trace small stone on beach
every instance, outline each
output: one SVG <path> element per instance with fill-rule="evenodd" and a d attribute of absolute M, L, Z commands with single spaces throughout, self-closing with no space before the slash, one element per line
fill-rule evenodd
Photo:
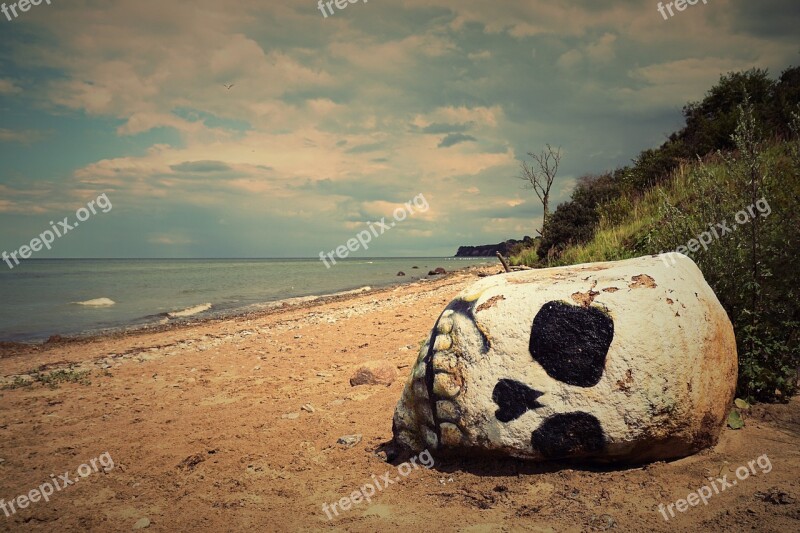
<path fill-rule="evenodd" d="M 385 361 L 381 360 L 379 361 L 372 361 L 364 363 L 361 367 L 359 367 L 350 379 L 351 386 L 366 385 L 391 385 L 397 378 L 397 370 L 395 366 Z"/>
<path fill-rule="evenodd" d="M 362 434 L 355 434 L 353 435 L 348 435 L 340 437 L 337 441 L 337 445 L 338 444 L 342 445 L 347 448 L 351 448 L 358 444 L 362 439 Z"/>

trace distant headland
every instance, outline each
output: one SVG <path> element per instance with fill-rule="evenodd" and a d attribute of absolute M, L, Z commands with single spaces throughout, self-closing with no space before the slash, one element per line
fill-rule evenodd
<path fill-rule="evenodd" d="M 529 247 L 533 245 L 533 240 L 530 236 L 526 236 L 521 240 L 511 239 L 504 242 L 493 244 L 470 246 L 460 246 L 456 252 L 455 257 L 494 257 L 498 251 L 503 255 L 507 256 L 513 253 L 515 248 L 525 247 Z"/>

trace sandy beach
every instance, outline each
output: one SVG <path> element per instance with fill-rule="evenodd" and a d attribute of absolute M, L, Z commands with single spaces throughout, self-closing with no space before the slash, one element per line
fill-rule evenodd
<path fill-rule="evenodd" d="M 643 531 L 750 530 L 783 532 L 796 530 L 800 519 L 800 450 L 800 401 L 750 408 L 744 430 L 724 430 L 718 446 L 694 456 L 668 463 L 613 468 L 559 463 L 531 464 L 510 460 L 437 460 L 431 469 L 419 467 L 401 475 L 380 450 L 391 438 L 392 414 L 419 346 L 444 306 L 481 271 L 496 274 L 498 267 L 472 267 L 438 279 L 282 307 L 264 313 L 171 328 L 23 348 L 5 346 L 0 367 L 0 495 L 7 503 L 65 472 L 79 481 L 0 518 L 0 531 L 128 531 L 135 527 L 156 531 L 436 530 L 441 531 Z M 756 473 L 667 521 L 657 507 L 671 503 L 725 475 L 735 480 L 737 468 L 766 454 L 771 470 L 755 467 Z M 361 363 L 384 360 L 398 368 L 398 378 L 390 385 L 350 386 L 350 378 Z M 323 507 L 388 474 L 395 482 L 328 519 Z M 79 466 L 103 455 L 113 458 L 113 466 L 76 477 Z M 47 386 L 41 376 L 71 376 L 75 381 Z M 353 447 L 336 441 L 348 435 L 362 435 Z"/>

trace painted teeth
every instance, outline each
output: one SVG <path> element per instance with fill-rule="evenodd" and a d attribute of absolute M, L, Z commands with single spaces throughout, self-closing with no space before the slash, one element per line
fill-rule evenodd
<path fill-rule="evenodd" d="M 455 422 L 460 421 L 460 413 L 457 407 L 453 402 L 447 401 L 437 401 L 436 406 L 436 411 L 439 418 L 444 421 Z"/>
<path fill-rule="evenodd" d="M 423 437 L 428 447 L 432 449 L 438 449 L 438 438 L 435 432 L 426 426 L 422 426 L 423 433 Z"/>
<path fill-rule="evenodd" d="M 455 356 L 451 354 L 442 354 L 435 357 L 432 362 L 432 365 L 435 370 L 441 372 L 452 372 L 456 370 L 457 366 L 457 360 Z"/>
<path fill-rule="evenodd" d="M 454 325 L 453 320 L 450 316 L 445 317 L 443 316 L 438 323 L 437 330 L 439 333 L 449 335 L 452 331 Z"/>
<path fill-rule="evenodd" d="M 434 346 L 434 350 L 436 352 L 449 350 L 452 346 L 452 338 L 448 335 L 438 335 L 435 340 Z"/>
<path fill-rule="evenodd" d="M 429 340 L 426 340 L 421 347 L 419 351 L 417 361 L 416 359 L 416 364 L 422 363 L 425 358 L 426 357 L 429 350 L 429 346 L 430 344 Z"/>
<path fill-rule="evenodd" d="M 424 379 L 426 370 L 426 365 L 422 362 L 417 364 L 416 365 L 412 374 L 414 380 L 422 380 L 424 383 Z"/>
<path fill-rule="evenodd" d="M 411 376 L 413 399 L 418 439 L 433 451 L 441 446 L 458 446 L 467 441 L 465 433 L 459 426 L 461 422 L 461 414 L 458 405 L 452 401 L 462 392 L 462 382 L 458 354 L 454 352 L 454 319 L 452 310 L 446 310 L 440 318 L 435 329 L 433 338 L 422 346 L 420 354 Z M 428 391 L 427 372 L 432 372 L 432 390 Z M 427 359 L 431 341 L 433 343 L 432 358 Z"/>
<path fill-rule="evenodd" d="M 450 423 L 441 423 L 440 426 L 441 441 L 444 446 L 458 446 L 465 440 L 465 436 L 457 425 Z"/>
<path fill-rule="evenodd" d="M 466 441 L 465 435 L 458 425 L 461 420 L 460 412 L 456 403 L 449 401 L 457 397 L 461 391 L 461 372 L 457 353 L 454 353 L 454 323 L 452 310 L 447 310 L 441 316 L 436 327 L 433 348 L 434 352 L 431 363 L 431 369 L 434 373 L 433 380 L 432 395 L 435 402 L 435 413 L 438 424 L 438 442 L 441 446 L 456 447 Z M 423 436 L 428 440 L 424 429 Z"/>
<path fill-rule="evenodd" d="M 461 392 L 461 387 L 453 375 L 445 373 L 438 373 L 434 376 L 433 389 L 434 394 L 440 397 L 451 399 L 455 398 Z"/>
<path fill-rule="evenodd" d="M 434 426 L 435 424 L 433 414 L 429 402 L 421 402 L 416 413 L 421 416 L 425 424 L 429 426 Z"/>
<path fill-rule="evenodd" d="M 416 396 L 425 402 L 429 401 L 427 388 L 424 380 L 415 380 L 413 387 L 414 393 Z"/>

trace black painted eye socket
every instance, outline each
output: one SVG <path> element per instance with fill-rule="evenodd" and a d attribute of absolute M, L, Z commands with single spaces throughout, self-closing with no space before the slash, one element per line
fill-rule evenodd
<path fill-rule="evenodd" d="M 597 384 L 601 378 L 604 370 L 606 357 L 614 334 L 613 319 L 598 309 L 570 305 L 563 302 L 553 301 L 544 305 L 533 320 L 529 346 L 530 352 L 534 360 L 540 364 L 551 378 L 572 385 L 583 387 L 591 387 Z"/>

